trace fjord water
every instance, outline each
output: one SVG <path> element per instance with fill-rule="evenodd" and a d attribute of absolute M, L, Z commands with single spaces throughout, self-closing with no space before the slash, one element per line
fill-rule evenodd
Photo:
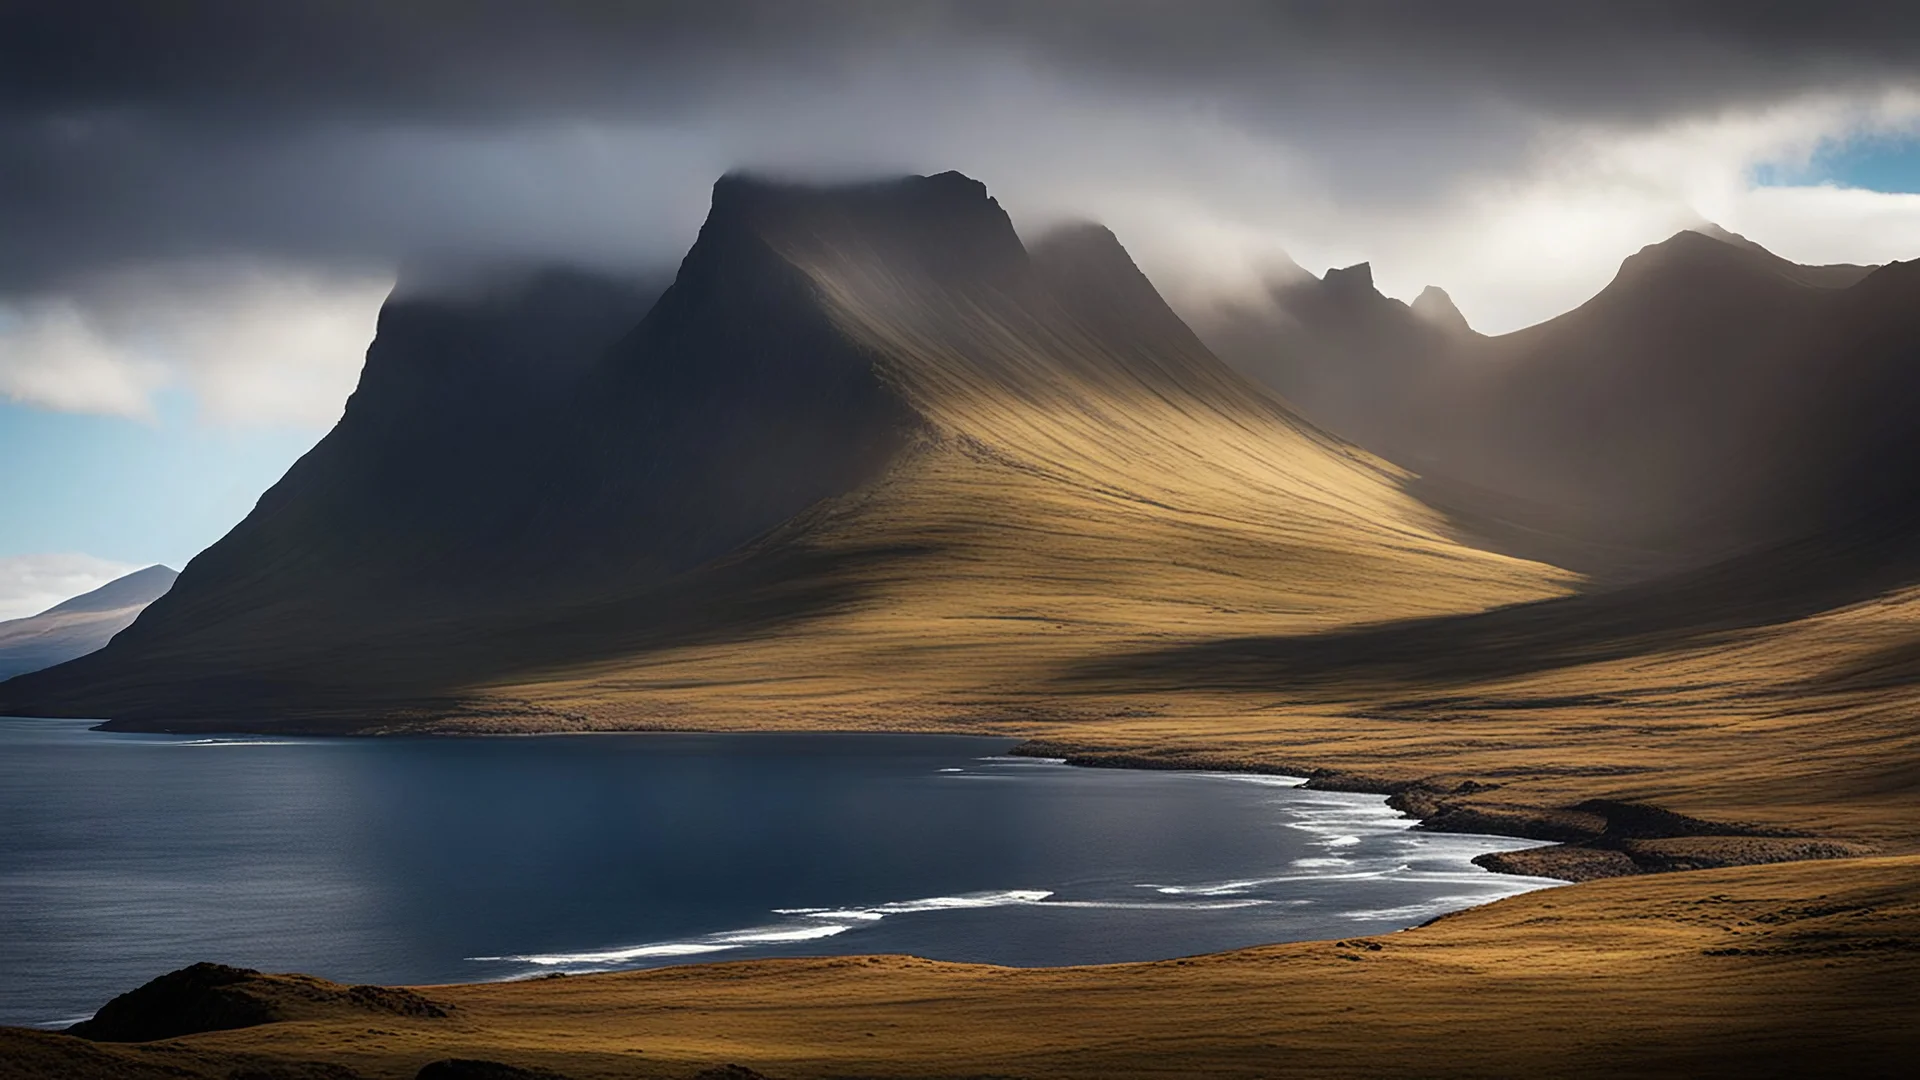
<path fill-rule="evenodd" d="M 1384 932 L 1550 882 L 1490 874 L 1469 865 L 1473 854 L 1529 846 L 1529 841 L 1416 832 L 1376 796 L 1305 791 L 1286 778 L 1094 769 L 1003 756 L 1011 740 L 940 736 L 655 734 L 520 738 L 303 739 L 109 734 L 75 721 L 0 720 L 0 1024 L 42 1024 L 81 1018 L 114 994 L 197 959 L 312 973 L 347 982 L 426 983 L 779 955 L 888 952 L 1015 965 L 1077 964 L 1164 958 L 1269 942 Z"/>

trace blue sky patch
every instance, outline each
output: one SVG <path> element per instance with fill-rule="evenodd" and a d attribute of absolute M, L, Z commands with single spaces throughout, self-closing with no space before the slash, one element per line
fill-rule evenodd
<path fill-rule="evenodd" d="M 1815 153 L 1806 167 L 1765 164 L 1754 169 L 1753 180 L 1759 186 L 1780 186 L 1826 184 L 1894 193 L 1920 193 L 1920 135 L 1887 135 L 1864 137 L 1828 144 Z"/>
<path fill-rule="evenodd" d="M 242 519 L 260 497 L 324 432 L 281 428 L 220 427 L 196 418 L 193 402 L 184 392 L 160 394 L 154 420 L 65 413 L 0 400 L 0 508 L 0 555 L 78 552 L 133 564 L 165 563 L 176 569 Z"/>

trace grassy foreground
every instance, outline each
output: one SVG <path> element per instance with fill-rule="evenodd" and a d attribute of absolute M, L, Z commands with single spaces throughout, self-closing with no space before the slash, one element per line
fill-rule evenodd
<path fill-rule="evenodd" d="M 509 983 L 419 988 L 450 1014 L 440 1019 L 380 1015 L 346 1004 L 309 1018 L 139 1045 L 99 1044 L 39 1032 L 0 1031 L 0 1076 L 146 1077 L 339 1076 L 301 1063 L 324 1061 L 369 1078 L 403 1078 L 441 1057 L 484 1058 L 576 1077 L 687 1077 L 728 1062 L 774 1077 L 1605 1076 L 1898 1075 L 1920 1049 L 1911 990 L 1920 983 L 1920 856 L 1736 868 L 1618 879 L 1523 895 L 1380 938 L 1281 945 L 1179 961 L 1086 968 L 1021 970 L 886 957 L 759 961 Z"/>

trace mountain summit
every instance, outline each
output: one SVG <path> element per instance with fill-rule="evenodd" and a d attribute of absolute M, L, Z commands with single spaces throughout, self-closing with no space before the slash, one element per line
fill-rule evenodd
<path fill-rule="evenodd" d="M 1472 333 L 1442 293 L 1430 289 L 1410 309 L 1349 281 L 1350 273 L 1276 287 L 1264 304 L 1200 322 L 1203 337 L 1227 359 L 1297 404 L 1309 418 L 1423 475 L 1421 492 L 1502 549 L 1618 580 L 1648 576 L 1910 512 L 1898 463 L 1920 459 L 1908 422 L 1920 385 L 1909 373 L 1920 339 L 1911 267 L 1800 266 L 1718 226 L 1704 225 L 1648 246 L 1625 260 L 1614 279 L 1587 303 L 1548 322 L 1493 338 Z"/>
<path fill-rule="evenodd" d="M 1405 474 L 1326 435 L 1220 363 L 1169 309 L 1105 228 L 1074 225 L 1026 245 L 980 183 L 953 173 L 821 188 L 730 174 L 715 185 L 712 210 L 671 285 L 651 305 L 633 284 L 556 272 L 482 302 L 390 301 L 359 388 L 338 427 L 263 498 L 255 513 L 185 570 L 175 591 L 99 655 L 0 686 L 0 709 L 31 714 L 107 716 L 129 726 L 649 726 L 775 711 L 787 719 L 993 714 L 1099 649 L 1178 635 L 1328 626 L 1477 607 L 1560 591 L 1561 573 L 1458 546 L 1403 488 Z"/>

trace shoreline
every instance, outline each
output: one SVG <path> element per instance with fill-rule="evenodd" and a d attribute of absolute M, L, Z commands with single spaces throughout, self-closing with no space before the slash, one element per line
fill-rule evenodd
<path fill-rule="evenodd" d="M 1815 1075 L 1844 1060 L 1857 1075 L 1903 1075 L 1916 1045 L 1904 989 L 1920 972 L 1920 856 L 1848 860 L 1814 873 L 1804 864 L 1635 877 L 1525 893 L 1388 935 L 1259 947 L 1155 963 L 1025 969 L 933 962 L 896 955 L 751 960 L 497 983 L 355 988 L 301 975 L 266 975 L 211 965 L 174 973 L 87 1037 L 0 1027 L 0 1079 L 61 1075 L 79 1080 L 229 1080 L 236 1075 L 333 1080 L 408 1080 L 429 1060 L 478 1059 L 580 1080 L 898 1077 L 943 1080 L 964 1076 L 1073 1080 L 1206 1075 L 1248 1080 L 1276 1075 L 1399 1076 L 1415 1061 L 1430 1076 Z M 201 1005 L 244 1005 L 247 1016 L 216 1020 Z M 1462 1038 L 1493 1029 L 1530 1038 Z M 1744 994 L 1706 992 L 1740 979 Z"/>
<path fill-rule="evenodd" d="M 750 738 L 792 738 L 796 736 L 819 736 L 824 740 L 831 738 L 853 738 L 857 740 L 869 740 L 875 736 L 892 736 L 898 740 L 942 740 L 951 752 L 972 755 L 989 755 L 986 761 L 1007 761 L 1011 759 L 1057 763 L 1069 769 L 1085 769 L 1085 763 L 1074 763 L 1063 757 L 1047 757 L 1036 752 L 1036 745 L 1001 734 L 978 734 L 974 732 L 944 732 L 940 734 L 925 732 L 827 732 L 823 730 L 802 730 L 798 732 L 713 732 L 709 729 L 692 732 L 667 732 L 663 729 L 651 732 L 518 732 L 518 738 L 531 738 L 556 734 L 651 734 L 681 738 L 715 738 L 717 746 L 726 746 L 726 739 L 744 735 Z M 601 974 L 618 970 L 645 970 L 657 967 L 702 967 L 711 963 L 729 963 L 724 957 L 694 957 L 688 956 L 665 963 L 623 963 L 583 970 L 526 970 L 512 974 L 472 976 L 454 976 L 466 984 L 489 984 L 493 982 L 517 982 L 521 980 L 537 980 L 553 974 Z M 140 732 L 135 740 L 167 746 L 213 742 L 228 742 L 242 746 L 251 742 L 289 742 L 298 738 L 308 738 L 317 742 L 337 742 L 344 745 L 349 740 L 340 736 L 262 736 L 256 732 L 224 732 L 218 736 L 196 732 Z M 1212 949 L 1178 954 L 1193 957 L 1270 945 L 1331 940 L 1333 935 L 1353 932 L 1320 926 L 1302 934 L 1298 932 L 1243 938 L 1240 944 L 1215 945 Z M 1313 789 L 1306 776 L 1261 768 L 1236 771 L 1220 771 L 1216 769 L 1182 769 L 1189 776 L 1222 776 L 1244 780 L 1259 780 L 1263 778 L 1281 778 L 1280 784 L 1260 784 L 1266 788 L 1297 790 Z M 1362 792 L 1356 788 L 1341 788 L 1356 798 L 1341 800 L 1371 808 L 1370 813 L 1377 813 L 1389 832 L 1396 834 L 1413 827 L 1404 812 L 1388 805 L 1388 799 L 1378 798 L 1380 792 Z M 82 744 L 98 730 L 98 724 L 87 725 L 89 721 L 37 721 L 28 717 L 20 717 L 7 722 L 25 728 L 44 723 L 61 727 L 66 733 L 63 739 L 79 737 Z M 994 961 L 1000 965 L 1011 967 L 1083 967 L 1091 963 L 1158 963 L 1153 955 L 1136 956 L 1106 961 L 1088 961 L 1084 959 L 1019 963 L 1012 961 Z M 1497 901 L 1504 896 L 1483 896 L 1439 913 L 1420 913 L 1377 932 L 1384 934 L 1418 926 L 1425 920 Z M 1565 877 L 1527 882 L 1513 882 L 1513 886 L 1477 886 L 1479 890 L 1520 890 L 1565 883 Z M 430 738 L 491 738 L 485 734 L 465 734 L 458 732 L 423 732 L 412 738 L 419 743 Z M 1474 851 L 1470 848 L 1450 860 L 1450 870 L 1473 872 L 1467 861 Z M 1493 834 L 1480 834 L 1478 848 L 1484 851 L 1491 840 L 1510 840 Z M 855 945 L 848 951 L 825 951 L 817 955 L 867 955 Z M 43 1020 L 32 1020 L 26 1025 L 51 1030 L 61 1025 Z M 898 903 L 919 903 L 890 898 L 876 907 L 892 907 Z M 528 959 L 528 957 L 472 957 L 472 959 Z M 221 955 L 218 949 L 207 949 L 202 955 Z M 179 960 L 192 959 L 192 953 L 185 953 Z M 956 963 L 987 963 L 987 961 L 956 961 Z M 99 732 L 108 736 L 128 732 Z M 372 736 L 353 736 L 357 741 Z M 1150 769 L 1141 769 L 1136 773 L 1150 773 Z M 1168 769 L 1151 769 L 1166 774 Z M 405 972 L 397 972 L 400 978 L 405 978 Z M 406 736 L 389 736 L 404 740 Z M 84 727 L 84 735 L 76 729 Z M 1356 907 L 1368 907 L 1363 902 Z M 776 915 L 783 915 L 783 911 L 776 911 Z M 640 947 L 654 947 L 649 943 Z M 308 961 L 319 968 L 319 963 Z M 645 754 L 645 748 L 636 750 Z M 1484 866 L 1479 871 L 1489 871 Z"/>
<path fill-rule="evenodd" d="M 808 1080 L 848 1076 L 1158 1077 L 1199 1074 L 1251 1078 L 1289 1069 L 1321 1075 L 1388 1076 L 1411 1060 L 1427 1062 L 1436 1075 L 1697 1075 L 1705 1052 L 1768 1067 L 1842 1053 L 1903 1061 L 1910 1048 L 1891 989 L 1920 973 L 1920 911 L 1911 904 L 1920 855 L 1659 873 L 1648 869 L 1607 881 L 1521 893 L 1370 937 L 1271 944 L 1164 961 L 1075 967 L 1005 968 L 878 954 L 706 961 L 643 969 L 400 988 L 348 987 L 301 975 L 249 975 L 230 988 L 258 1005 L 257 1020 L 151 1035 L 160 1041 L 103 1042 L 37 1028 L 0 1028 L 0 1080 L 54 1074 L 85 1080 L 222 1080 L 238 1073 L 407 1080 L 427 1061 L 455 1057 L 504 1061 L 581 1080 L 618 1077 L 761 1076 Z M 1381 795 L 1423 829 L 1537 839 L 1520 831 L 1565 828 L 1570 814 L 1589 814 L 1623 846 L 1626 832 L 1716 830 L 1680 841 L 1794 841 L 1625 802 L 1578 810 L 1514 806 L 1495 816 L 1483 802 L 1495 784 L 1362 775 L 1203 751 L 1172 752 L 977 731 L 943 732 L 1015 744 L 999 752 L 1082 767 L 1305 777 L 1304 788 Z M 1796 1004 L 1782 1011 L 1699 994 L 1728 980 Z M 1461 1025 L 1542 1032 L 1528 1047 L 1456 1036 Z M 815 730 L 524 732 L 514 734 L 867 734 Z M 1834 989 L 1815 1004 L 1799 996 L 1810 979 Z M 1477 814 L 1498 819 L 1504 830 L 1463 828 Z M 1564 842 L 1527 851 L 1593 850 Z M 1276 1007 L 1273 986 L 1286 979 L 1285 1008 Z M 419 737 L 505 734 L 440 730 Z M 422 1013 L 416 997 L 445 1015 Z"/>
<path fill-rule="evenodd" d="M 123 734 L 329 738 L 474 738 L 668 734 L 691 735 L 779 734 L 945 736 L 1007 739 L 1011 756 L 1055 758 L 1075 767 L 1208 772 L 1304 777 L 1307 789 L 1383 795 L 1390 807 L 1417 819 L 1416 830 L 1540 841 L 1542 846 L 1478 856 L 1473 863 L 1493 873 L 1577 882 L 1636 875 L 1888 854 L 1878 847 L 1779 827 L 1709 820 L 1669 811 L 1653 803 L 1591 798 L 1567 807 L 1496 801 L 1484 797 L 1502 785 L 1477 781 L 1379 776 L 1299 762 L 1275 762 L 1198 749 L 1168 753 L 962 726 L 916 730 L 763 726 L 737 729 L 668 725 L 628 728 L 477 730 L 435 725 L 414 727 L 360 722 L 276 725 L 271 729 L 228 726 L 229 721 L 156 723 L 141 721 L 22 717 L 92 723 L 89 730 Z"/>
<path fill-rule="evenodd" d="M 1463 798 L 1498 789 L 1469 779 L 1448 786 L 1425 779 L 1392 779 L 1325 768 L 1290 766 L 1201 752 L 1170 755 L 1089 746 L 1058 740 L 1032 739 L 1007 751 L 1011 755 L 1055 759 L 1076 767 L 1228 772 L 1303 777 L 1306 789 L 1384 795 L 1388 806 L 1418 820 L 1414 828 L 1426 831 L 1541 841 L 1543 846 L 1477 856 L 1472 863 L 1494 873 L 1558 879 L 1569 883 L 1678 871 L 1871 856 L 1883 853 L 1869 846 L 1750 824 L 1711 822 L 1643 803 L 1595 799 L 1564 808 L 1503 803 L 1496 808 L 1468 805 Z"/>

